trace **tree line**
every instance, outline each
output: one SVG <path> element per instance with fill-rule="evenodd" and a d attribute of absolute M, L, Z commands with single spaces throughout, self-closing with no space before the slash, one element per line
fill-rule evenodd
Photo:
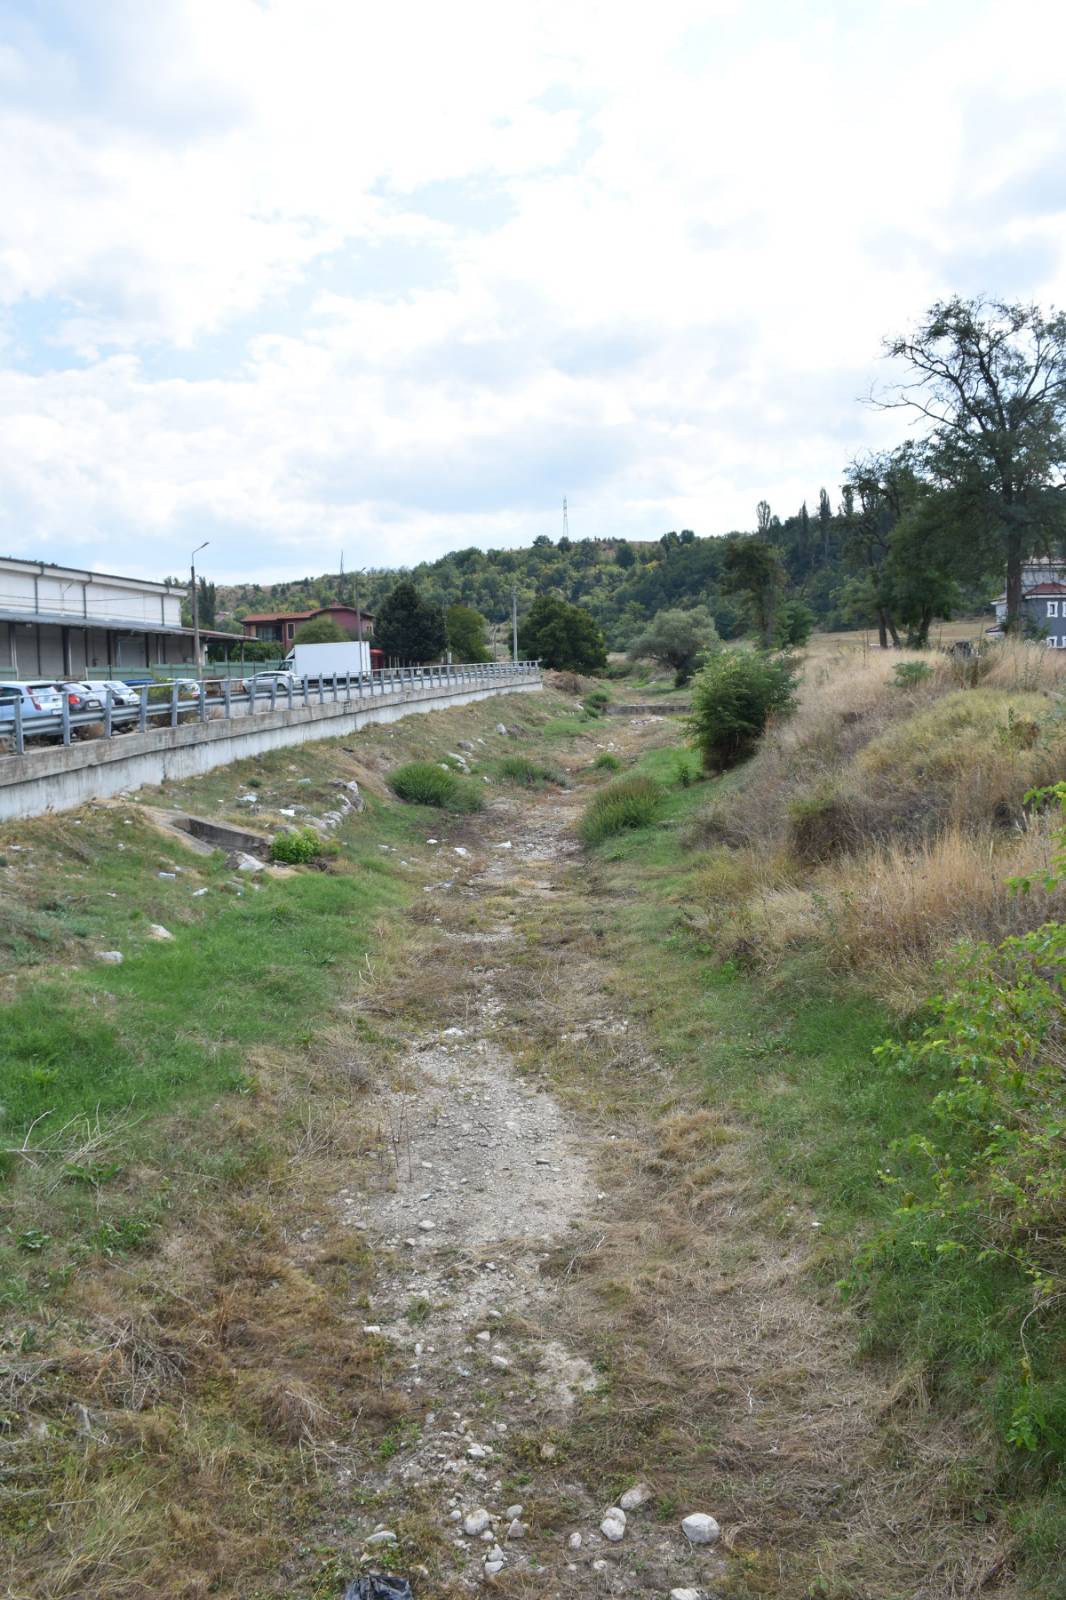
<path fill-rule="evenodd" d="M 1005 585 L 1008 627 L 1022 627 L 1022 570 L 1027 559 L 1062 548 L 1066 397 L 1066 316 L 1027 305 L 957 298 L 935 304 L 911 332 L 884 342 L 898 379 L 869 403 L 908 415 L 916 433 L 891 449 L 860 455 L 846 464 L 835 500 L 824 486 L 784 518 L 760 500 L 754 529 L 703 538 L 688 528 L 655 539 L 539 537 L 525 550 L 464 548 L 399 573 L 382 569 L 309 578 L 288 585 L 219 587 L 209 598 L 220 625 L 239 629 L 241 615 L 260 609 L 305 609 L 334 602 L 360 603 L 376 614 L 376 643 L 396 590 L 411 588 L 436 617 L 448 648 L 451 611 L 467 612 L 468 651 L 488 633 L 507 643 L 513 593 L 528 641 L 561 627 L 559 606 L 578 608 L 591 619 L 600 641 L 595 650 L 587 637 L 578 651 L 588 660 L 604 649 L 631 650 L 654 633 L 675 654 L 691 654 L 692 637 L 728 639 L 750 632 L 764 648 L 800 643 L 813 628 L 874 627 L 882 644 L 923 646 L 935 619 L 981 612 Z M 548 618 L 542 600 L 556 603 Z"/>

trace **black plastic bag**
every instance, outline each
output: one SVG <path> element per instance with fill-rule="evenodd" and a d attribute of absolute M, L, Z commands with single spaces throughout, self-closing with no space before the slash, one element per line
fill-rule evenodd
<path fill-rule="evenodd" d="M 352 1580 L 345 1591 L 344 1600 L 413 1600 L 413 1593 L 410 1583 L 407 1579 L 392 1574 L 372 1574 Z"/>

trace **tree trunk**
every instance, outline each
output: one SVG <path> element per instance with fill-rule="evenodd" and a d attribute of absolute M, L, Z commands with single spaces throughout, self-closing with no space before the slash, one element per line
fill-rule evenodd
<path fill-rule="evenodd" d="M 1004 631 L 1008 633 L 1018 631 L 1022 620 L 1022 590 L 1023 546 L 1020 530 L 1013 529 L 1008 532 L 1007 545 L 1006 607 Z"/>
<path fill-rule="evenodd" d="M 885 612 L 879 608 L 877 616 L 878 624 L 879 646 L 882 649 L 888 649 L 888 636 Z"/>

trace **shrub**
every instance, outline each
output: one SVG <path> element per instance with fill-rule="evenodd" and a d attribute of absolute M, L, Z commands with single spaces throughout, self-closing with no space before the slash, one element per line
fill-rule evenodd
<path fill-rule="evenodd" d="M 897 662 L 894 667 L 894 684 L 901 688 L 911 688 L 916 687 L 930 679 L 933 675 L 933 668 L 926 662 L 912 660 Z"/>
<path fill-rule="evenodd" d="M 611 752 L 602 752 L 596 756 L 592 764 L 594 770 L 617 772 L 621 770 L 623 764 L 619 757 Z"/>
<path fill-rule="evenodd" d="M 274 861 L 293 865 L 308 864 L 316 860 L 322 852 L 322 840 L 312 829 L 306 828 L 301 830 L 280 834 L 272 841 L 271 854 Z"/>
<path fill-rule="evenodd" d="M 750 755 L 772 716 L 788 716 L 795 707 L 798 664 L 788 656 L 725 649 L 712 657 L 694 680 L 689 731 L 693 744 L 699 749 L 706 769 L 729 768 Z"/>
<path fill-rule="evenodd" d="M 612 697 L 606 690 L 593 690 L 584 697 L 582 704 L 585 711 L 588 715 L 595 717 L 603 714 Z"/>
<path fill-rule="evenodd" d="M 589 803 L 581 820 L 579 831 L 585 845 L 593 845 L 611 836 L 629 829 L 642 828 L 654 821 L 663 800 L 663 789 L 651 779 L 640 777 L 629 777 L 610 784 Z"/>
<path fill-rule="evenodd" d="M 556 767 L 521 756 L 510 756 L 500 761 L 497 768 L 500 778 L 508 782 L 531 788 L 546 784 L 565 784 L 563 774 Z"/>
<path fill-rule="evenodd" d="M 869 823 L 864 807 L 853 802 L 830 783 L 823 783 L 814 789 L 796 796 L 788 806 L 788 844 L 790 852 L 797 860 L 812 864 L 828 861 L 836 856 L 858 848 L 869 838 Z"/>
<path fill-rule="evenodd" d="M 409 762 L 393 772 L 389 780 L 391 787 L 400 800 L 457 812 L 469 812 L 479 810 L 483 803 L 480 793 L 470 784 L 457 777 L 454 772 L 427 761 Z"/>

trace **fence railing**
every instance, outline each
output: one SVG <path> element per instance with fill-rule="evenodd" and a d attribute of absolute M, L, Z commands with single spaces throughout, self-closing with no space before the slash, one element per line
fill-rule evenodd
<path fill-rule="evenodd" d="M 539 664 L 535 660 L 512 663 L 478 663 L 399 668 L 259 685 L 252 676 L 235 686 L 229 677 L 174 680 L 170 684 L 138 685 L 136 705 L 108 689 L 101 710 L 73 710 L 64 694 L 60 713 L 25 713 L 19 700 L 0 706 L 0 755 L 25 754 L 27 744 L 40 740 L 67 745 L 77 739 L 106 737 L 208 721 L 235 719 L 278 710 L 297 710 L 332 704 L 372 704 L 393 696 L 415 696 L 424 693 L 500 688 L 540 679 Z"/>

